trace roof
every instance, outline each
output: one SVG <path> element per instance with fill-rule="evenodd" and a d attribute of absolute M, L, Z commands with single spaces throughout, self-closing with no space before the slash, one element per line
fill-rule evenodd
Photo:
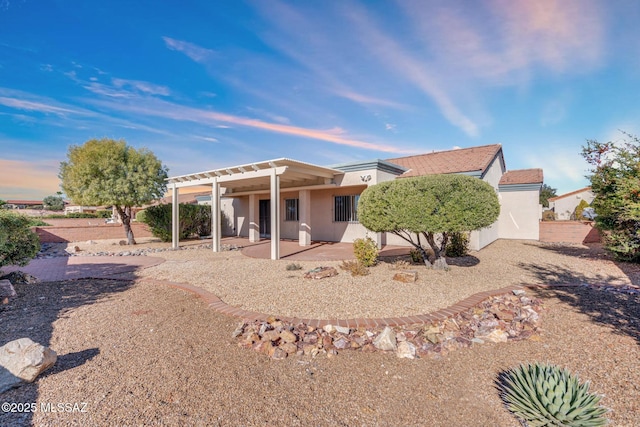
<path fill-rule="evenodd" d="M 585 187 L 581 189 L 577 190 L 558 196 L 551 198 L 548 199 L 548 201 L 553 201 L 575 195 L 583 192 L 590 191 L 591 191 L 591 187 L 589 186 L 590 187 Z"/>
<path fill-rule="evenodd" d="M 538 168 L 532 169 L 525 169 L 508 171 L 504 173 L 500 180 L 499 185 L 507 185 L 530 184 L 541 184 L 543 181 L 543 170 Z"/>
<path fill-rule="evenodd" d="M 482 175 L 501 151 L 501 144 L 494 144 L 482 146 L 435 152 L 419 155 L 389 159 L 386 160 L 409 170 L 399 177 L 409 177 L 436 174 L 463 173 L 465 172 L 470 173 L 476 172 Z"/>
<path fill-rule="evenodd" d="M 7 205 L 8 204 L 19 205 L 42 205 L 44 201 L 40 200 L 6 200 Z"/>

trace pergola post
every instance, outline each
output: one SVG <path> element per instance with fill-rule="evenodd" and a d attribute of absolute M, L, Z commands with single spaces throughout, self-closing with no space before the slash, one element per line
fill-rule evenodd
<path fill-rule="evenodd" d="M 257 194 L 250 194 L 249 197 L 249 241 L 253 243 L 260 241 L 260 233 L 258 219 L 259 202 Z"/>
<path fill-rule="evenodd" d="M 311 203 L 310 190 L 300 190 L 298 198 L 299 230 L 299 246 L 307 246 L 311 245 Z"/>
<path fill-rule="evenodd" d="M 172 187 L 172 248 L 176 250 L 179 246 L 179 232 L 180 228 L 179 213 L 179 190 L 175 183 L 174 183 Z"/>
<path fill-rule="evenodd" d="M 271 228 L 270 232 L 271 246 L 271 260 L 279 260 L 280 228 L 280 198 L 279 177 L 274 167 L 271 172 L 270 183 L 270 190 Z"/>
<path fill-rule="evenodd" d="M 220 190 L 220 186 L 217 180 L 218 179 L 214 179 L 212 186 L 211 205 L 211 218 L 212 222 L 211 226 L 212 234 L 212 248 L 213 252 L 220 252 L 221 246 L 221 211 Z"/>

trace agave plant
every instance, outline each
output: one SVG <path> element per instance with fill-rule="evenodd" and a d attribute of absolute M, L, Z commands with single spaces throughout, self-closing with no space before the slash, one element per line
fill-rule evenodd
<path fill-rule="evenodd" d="M 583 427 L 596 427 L 605 425 L 608 421 L 604 415 L 609 411 L 598 404 L 602 396 L 589 393 L 589 383 L 580 384 L 578 378 L 572 375 L 565 369 L 550 365 L 536 363 L 521 366 L 499 374 L 497 384 L 503 400 L 510 411 L 527 425 L 531 427 L 555 427 L 560 426 Z"/>

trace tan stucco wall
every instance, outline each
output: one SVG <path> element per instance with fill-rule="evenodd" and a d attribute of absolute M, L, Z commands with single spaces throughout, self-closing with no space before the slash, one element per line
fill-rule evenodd
<path fill-rule="evenodd" d="M 587 190 L 582 192 L 555 200 L 549 203 L 550 206 L 554 211 L 558 220 L 569 220 L 581 200 L 586 200 L 590 205 L 595 196 L 591 190 Z"/>
<path fill-rule="evenodd" d="M 539 202 L 539 191 L 504 191 L 499 194 L 501 205 L 501 213 L 498 221 L 499 225 L 499 238 L 510 239 L 524 239 L 537 240 L 539 237 L 539 223 L 541 216 L 542 208 Z"/>

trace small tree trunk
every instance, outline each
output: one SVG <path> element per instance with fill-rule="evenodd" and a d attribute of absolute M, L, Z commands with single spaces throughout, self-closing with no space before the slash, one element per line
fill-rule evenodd
<path fill-rule="evenodd" d="M 135 245 L 136 243 L 133 232 L 131 226 L 131 207 L 129 206 L 119 207 L 121 206 L 116 206 L 116 209 L 122 221 L 123 225 L 127 238 L 127 245 Z"/>
<path fill-rule="evenodd" d="M 448 241 L 448 237 L 447 233 L 442 233 L 440 245 L 437 244 L 434 233 L 425 233 L 425 236 L 429 244 L 434 252 L 434 260 L 431 267 L 436 270 L 449 270 L 445 255 L 446 247 Z"/>

